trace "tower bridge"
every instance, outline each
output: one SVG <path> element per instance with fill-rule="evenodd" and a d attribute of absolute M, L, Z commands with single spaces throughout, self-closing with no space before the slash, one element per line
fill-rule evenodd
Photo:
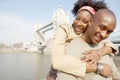
<path fill-rule="evenodd" d="M 46 45 L 45 37 L 45 33 L 51 30 L 51 29 L 55 30 L 57 26 L 63 23 L 69 23 L 69 16 L 67 13 L 66 15 L 61 5 L 60 7 L 58 7 L 56 11 L 53 12 L 53 17 L 52 21 L 51 21 L 45 25 L 41 25 L 39 22 L 35 27 L 34 34 L 34 41 L 33 41 L 35 45 L 39 47 L 40 50 L 44 50 L 42 49 L 46 47 L 44 46 L 50 46 L 48 44 Z"/>

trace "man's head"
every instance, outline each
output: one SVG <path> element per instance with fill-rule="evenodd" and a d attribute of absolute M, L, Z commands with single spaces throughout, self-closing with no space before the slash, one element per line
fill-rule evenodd
<path fill-rule="evenodd" d="M 101 9 L 100 11 L 99 9 L 93 17 L 93 20 L 92 20 L 90 25 L 87 29 L 84 35 L 85 40 L 89 43 L 92 44 L 96 44 L 103 40 L 104 39 L 106 39 L 110 34 L 111 33 L 113 32 L 116 26 L 116 18 L 114 14 L 111 10 L 107 9 Z"/>

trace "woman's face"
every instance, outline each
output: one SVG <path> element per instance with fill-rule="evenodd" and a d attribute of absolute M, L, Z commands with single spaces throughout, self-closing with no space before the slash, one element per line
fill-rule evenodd
<path fill-rule="evenodd" d="M 72 25 L 75 33 L 78 35 L 85 32 L 87 27 L 88 27 L 89 24 L 92 17 L 92 15 L 89 11 L 85 10 L 82 10 L 78 12 L 75 19 L 74 20 Z"/>

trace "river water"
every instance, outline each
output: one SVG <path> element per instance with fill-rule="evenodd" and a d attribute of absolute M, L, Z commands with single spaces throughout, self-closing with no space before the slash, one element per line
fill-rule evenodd
<path fill-rule="evenodd" d="M 44 79 L 48 72 L 50 68 L 51 62 L 51 56 L 49 55 L 43 55 L 35 53 L 10 53 L 6 54 L 8 53 L 4 53 L 2 54 L 1 52 L 0 57 L 0 80 L 40 80 Z"/>
<path fill-rule="evenodd" d="M 4 53 L 2 54 L 1 52 L 0 57 L 0 80 L 43 80 L 46 76 L 50 68 L 51 64 L 51 56 L 49 55 L 42 55 L 38 53 Z M 115 57 L 114 59 L 116 64 L 120 71 L 120 64 L 119 66 L 120 61 L 120 57 Z"/>

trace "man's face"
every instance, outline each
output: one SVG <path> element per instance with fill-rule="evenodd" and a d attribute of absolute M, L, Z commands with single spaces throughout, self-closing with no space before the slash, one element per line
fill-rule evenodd
<path fill-rule="evenodd" d="M 115 26 L 116 25 L 114 20 L 109 17 L 104 16 L 100 16 L 102 17 L 99 17 L 92 22 L 91 25 L 90 27 L 89 25 L 87 32 L 86 30 L 87 35 L 87 39 L 89 42 L 89 43 L 93 44 L 97 44 L 98 43 L 109 36 L 111 32 L 112 34 L 113 30 L 114 32 Z"/>

